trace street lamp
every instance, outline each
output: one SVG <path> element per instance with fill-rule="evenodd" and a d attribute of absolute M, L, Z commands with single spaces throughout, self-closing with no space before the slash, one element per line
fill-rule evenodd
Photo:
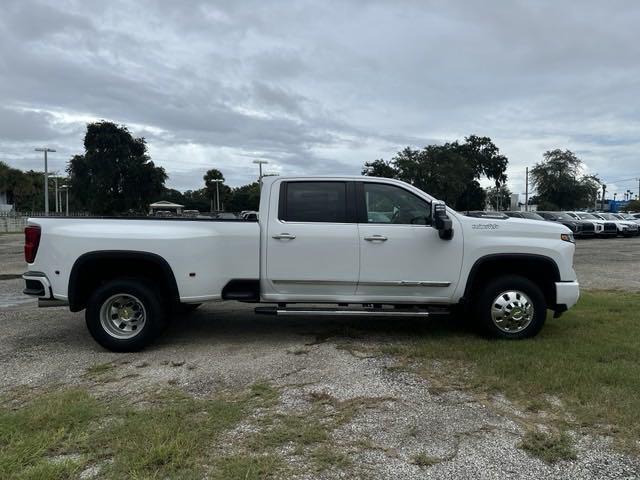
<path fill-rule="evenodd" d="M 223 182 L 223 180 L 221 179 L 214 179 L 210 181 L 217 183 L 216 184 L 216 211 L 220 211 L 219 190 L 219 184 Z"/>
<path fill-rule="evenodd" d="M 65 202 L 66 208 L 65 214 L 68 218 L 69 214 L 69 187 L 66 183 L 60 186 L 61 191 L 62 190 L 65 191 L 65 196 L 66 204 Z"/>
<path fill-rule="evenodd" d="M 261 189 L 262 183 L 263 174 L 262 171 L 262 165 L 268 163 L 268 161 L 264 160 L 259 160 L 257 159 L 252 161 L 254 162 L 252 163 L 260 165 L 259 166 L 259 184 Z"/>
<path fill-rule="evenodd" d="M 48 185 L 48 163 L 47 152 L 56 152 L 56 150 L 46 147 L 41 148 L 35 148 L 35 151 L 44 152 L 44 184 L 45 206 L 45 215 L 49 215 L 49 208 Z"/>

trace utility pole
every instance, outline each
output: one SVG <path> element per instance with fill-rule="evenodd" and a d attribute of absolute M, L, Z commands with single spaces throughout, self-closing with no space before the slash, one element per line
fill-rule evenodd
<path fill-rule="evenodd" d="M 45 147 L 43 148 L 36 148 L 35 151 L 44 152 L 44 185 L 45 207 L 45 215 L 49 215 L 49 207 L 48 184 L 48 163 L 47 152 L 56 152 L 56 150 Z"/>
<path fill-rule="evenodd" d="M 527 166 L 526 168 L 525 179 L 525 211 L 528 211 L 528 206 L 529 188 L 529 182 L 528 178 L 529 174 L 529 170 Z"/>
<path fill-rule="evenodd" d="M 66 183 L 60 186 L 60 188 L 65 191 L 66 202 L 66 204 L 65 214 L 67 218 L 69 215 L 69 187 Z M 62 204 L 62 199 L 61 202 Z"/>
<path fill-rule="evenodd" d="M 55 196 L 55 212 L 58 213 L 61 211 L 59 194 L 58 187 L 58 172 L 54 172 Z"/>
<path fill-rule="evenodd" d="M 219 188 L 219 184 L 224 181 L 221 179 L 213 179 L 215 180 L 211 180 L 216 183 L 216 211 L 220 211 L 220 205 Z M 211 199 L 211 210 L 213 213 L 213 199 Z"/>
<path fill-rule="evenodd" d="M 260 165 L 259 166 L 259 185 L 261 190 L 262 184 L 263 173 L 262 170 L 262 165 L 268 163 L 268 161 L 264 160 L 259 160 L 257 159 L 252 161 L 254 162 L 252 163 Z"/>
<path fill-rule="evenodd" d="M 606 186 L 604 183 L 602 186 L 602 196 L 601 209 L 604 213 L 604 209 L 606 190 Z"/>

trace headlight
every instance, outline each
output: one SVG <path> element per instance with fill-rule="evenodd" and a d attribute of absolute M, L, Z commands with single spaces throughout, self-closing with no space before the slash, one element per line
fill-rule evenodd
<path fill-rule="evenodd" d="M 574 237 L 572 233 L 562 233 L 560 236 L 561 240 L 566 241 L 571 243 L 575 243 L 575 241 Z"/>

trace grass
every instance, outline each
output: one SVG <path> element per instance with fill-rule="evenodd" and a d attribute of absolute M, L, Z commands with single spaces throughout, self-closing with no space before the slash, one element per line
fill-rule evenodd
<path fill-rule="evenodd" d="M 571 438 L 566 432 L 552 433 L 545 433 L 540 431 L 530 430 L 524 436 L 519 446 L 524 450 L 550 464 L 563 460 L 573 460 L 577 458 L 576 452 Z"/>
<path fill-rule="evenodd" d="M 599 433 L 612 434 L 625 446 L 636 452 L 640 449 L 637 440 L 640 436 L 640 341 L 640 294 L 616 292 L 584 292 L 579 304 L 559 319 L 549 319 L 541 333 L 535 338 L 523 341 L 502 341 L 485 339 L 463 329 L 438 330 L 437 326 L 424 327 L 435 330 L 426 332 L 413 342 L 387 346 L 384 351 L 413 360 L 426 360 L 423 364 L 427 374 L 432 378 L 434 373 L 429 365 L 436 361 L 445 366 L 443 376 L 446 382 L 453 378 L 462 378 L 462 384 L 486 392 L 502 392 L 512 399 L 518 401 L 530 411 L 554 408 L 549 402 L 550 395 L 560 399 L 575 417 L 571 427 L 593 429 Z"/>
<path fill-rule="evenodd" d="M 242 395 L 199 399 L 191 397 L 175 389 L 164 390 L 148 395 L 139 406 L 131 404 L 124 398 L 107 400 L 95 398 L 84 389 L 72 389 L 35 395 L 32 400 L 6 399 L 0 406 L 0 478 L 50 480 L 71 478 L 88 466 L 100 466 L 100 478 L 160 478 L 164 479 L 203 478 L 206 464 L 212 466 L 209 478 L 261 478 L 278 467 L 279 459 L 276 455 L 264 456 L 247 455 L 241 458 L 212 456 L 218 438 L 257 408 L 271 405 L 275 397 L 274 390 L 265 384 L 258 384 Z"/>

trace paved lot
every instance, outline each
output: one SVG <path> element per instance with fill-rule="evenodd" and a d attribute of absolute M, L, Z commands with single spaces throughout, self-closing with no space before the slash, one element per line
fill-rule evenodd
<path fill-rule="evenodd" d="M 449 386 L 398 368 L 395 358 L 375 353 L 378 346 L 410 339 L 418 320 L 389 320 L 321 318 L 278 318 L 254 316 L 251 305 L 232 303 L 206 305 L 188 317 L 176 319 L 155 346 L 136 354 L 112 354 L 95 345 L 84 327 L 83 313 L 70 313 L 64 308 L 36 309 L 33 301 L 21 299 L 22 281 L 10 277 L 22 271 L 20 236 L 0 236 L 0 329 L 0 394 L 12 391 L 17 386 L 49 387 L 63 385 L 87 385 L 86 369 L 110 361 L 116 366 L 113 381 L 90 386 L 96 390 L 119 395 L 171 384 L 198 395 L 244 387 L 265 379 L 281 390 L 280 412 L 304 412 L 309 406 L 310 393 L 327 394 L 338 400 L 373 399 L 371 405 L 333 433 L 336 448 L 343 450 L 353 461 L 349 472 L 326 474 L 333 478 L 559 478 L 639 478 L 640 461 L 616 453 L 605 439 L 577 436 L 578 460 L 550 466 L 516 448 L 530 418 L 500 396 L 480 398 L 457 388 L 454 379 Z M 576 261 L 579 279 L 586 287 L 639 290 L 640 238 L 580 241 Z M 426 469 L 418 466 L 411 460 L 420 451 L 443 461 Z M 441 319 L 444 334 L 451 328 Z M 436 362 L 431 368 L 436 374 L 439 367 Z M 251 418 L 244 427 L 251 430 Z"/>

